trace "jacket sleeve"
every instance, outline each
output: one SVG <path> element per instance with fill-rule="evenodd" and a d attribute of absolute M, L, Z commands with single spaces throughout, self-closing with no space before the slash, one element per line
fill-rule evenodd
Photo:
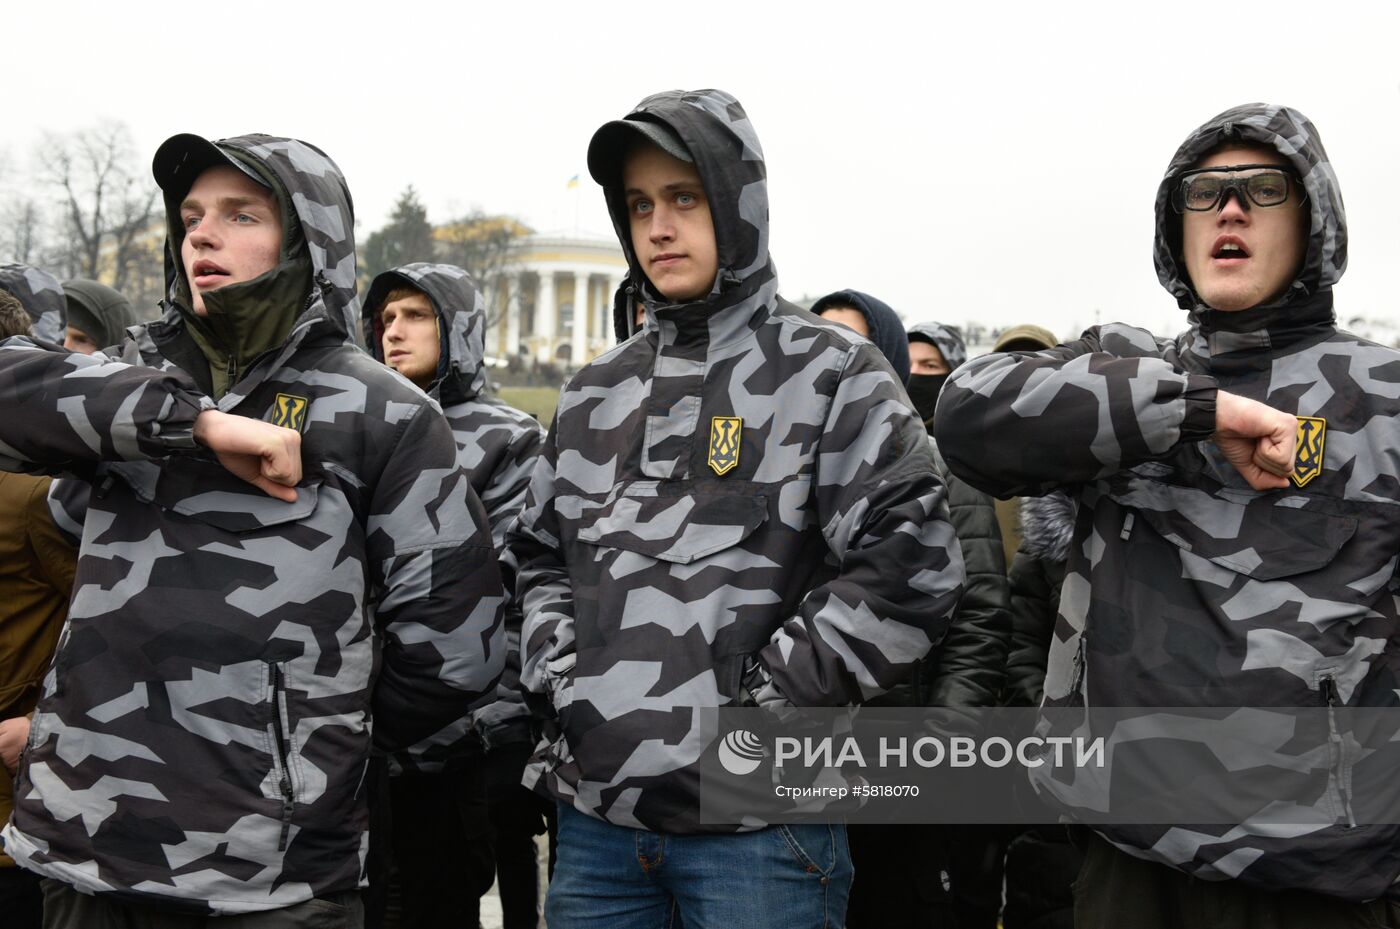
<path fill-rule="evenodd" d="M 933 450 L 939 473 L 948 486 L 950 516 L 964 560 L 966 575 L 965 592 L 946 635 L 935 652 L 930 703 L 935 706 L 982 707 L 997 705 L 1003 687 L 1010 634 L 1009 589 L 1001 534 L 992 498 L 951 475 L 937 448 Z"/>
<path fill-rule="evenodd" d="M 936 475 L 926 433 L 883 359 L 871 345 L 862 342 L 849 353 L 819 438 L 813 492 L 819 526 L 838 569 L 838 575 L 804 595 L 796 613 L 778 629 L 744 676 L 744 686 L 759 705 L 833 706 L 858 704 L 906 680 L 915 665 L 943 635 L 962 593 L 963 562 L 948 516 L 945 488 Z"/>
<path fill-rule="evenodd" d="M 50 483 L 48 493 L 48 508 L 51 522 L 60 535 L 74 549 L 80 548 L 83 529 L 90 503 L 92 485 L 85 480 L 73 478 L 57 478 Z"/>
<path fill-rule="evenodd" d="M 531 478 L 543 441 L 543 431 L 535 426 L 524 429 L 512 440 L 482 497 L 491 523 L 494 543 L 500 555 L 499 563 L 507 598 L 505 625 L 505 667 L 495 691 L 495 699 L 473 713 L 472 724 L 488 751 L 506 744 L 532 741 L 529 710 L 526 706 L 521 688 L 521 660 L 520 647 L 523 618 L 516 590 L 516 566 L 513 555 L 505 549 L 505 534 L 525 504 Z"/>
<path fill-rule="evenodd" d="M 504 549 L 505 534 L 511 523 L 524 506 L 534 468 L 543 440 L 543 432 L 536 424 L 520 430 L 509 443 L 480 496 L 490 522 L 493 542 L 498 550 Z"/>
<path fill-rule="evenodd" d="M 6 412 L 0 419 L 0 469 L 36 473 L 89 473 L 99 461 L 154 460 L 197 448 L 193 437 L 194 421 L 202 410 L 215 408 L 212 400 L 196 391 L 175 375 L 110 360 L 99 353 L 91 356 L 38 346 L 27 337 L 14 337 L 0 343 L 0 401 Z"/>
<path fill-rule="evenodd" d="M 954 373 L 941 394 L 935 418 L 935 434 L 953 472 L 972 485 L 998 497 L 1039 495 L 1059 485 L 1084 483 L 1169 454 L 1180 444 L 1208 439 L 1214 432 L 1216 383 L 1210 376 L 1184 373 L 1164 358 L 1167 345 L 1143 330 L 1120 324 L 1088 330 L 1080 340 L 1040 353 L 993 353 L 966 363 Z"/>
<path fill-rule="evenodd" d="M 425 404 L 408 410 L 389 459 L 375 482 L 366 529 L 375 598 L 376 621 L 382 633 L 381 667 L 373 695 L 374 731 L 377 746 L 406 766 L 424 768 L 455 754 L 468 733 L 469 712 L 473 704 L 492 692 L 503 666 L 503 589 L 483 507 L 470 487 L 468 473 L 457 465 L 455 442 L 447 422 L 435 408 Z"/>
<path fill-rule="evenodd" d="M 508 557 L 516 569 L 516 595 L 523 617 L 520 642 L 521 656 L 520 681 L 527 701 L 536 714 L 547 719 L 555 715 L 569 702 L 575 653 L 573 589 L 563 558 L 554 498 L 557 454 L 556 439 L 557 417 L 537 458 L 525 505 L 507 536 Z"/>
<path fill-rule="evenodd" d="M 1024 544 L 1016 553 L 1010 573 L 1012 630 L 1010 650 L 1007 663 L 1007 704 L 1013 706 L 1038 706 L 1041 701 L 1051 639 L 1058 606 L 1057 591 L 1049 576 L 1049 567 L 1045 560 L 1029 553 Z"/>

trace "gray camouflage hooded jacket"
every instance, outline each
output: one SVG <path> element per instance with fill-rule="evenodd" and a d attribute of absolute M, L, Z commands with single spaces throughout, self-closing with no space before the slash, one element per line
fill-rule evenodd
<path fill-rule="evenodd" d="M 1346 223 L 1337 182 L 1315 129 L 1300 113 L 1280 106 L 1249 105 L 1227 111 L 1193 132 L 1173 158 L 1157 197 L 1156 262 L 1160 280 L 1190 313 L 1190 329 L 1170 341 L 1125 325 L 1096 326 L 1075 342 L 1045 352 L 980 357 L 955 373 L 938 407 L 936 432 L 959 440 L 942 446 L 957 474 L 999 496 L 1068 489 L 1078 507 L 1044 688 L 1047 705 L 1268 707 L 1393 706 L 1397 705 L 1397 557 L 1400 547 L 1400 353 L 1335 330 L 1331 290 L 1346 265 Z M 1311 217 L 1307 253 L 1296 281 L 1277 304 L 1223 314 L 1199 304 L 1180 259 L 1180 224 L 1169 203 L 1174 177 L 1226 141 L 1257 143 L 1278 150 L 1303 180 Z M 1265 811 L 1235 826 L 1096 826 L 1120 848 L 1204 878 L 1234 878 L 1267 889 L 1296 888 L 1358 901 L 1384 893 L 1400 871 L 1400 831 L 1389 825 L 1270 826 Z M 1294 481 L 1285 491 L 1253 491 L 1211 442 L 1217 387 L 1303 417 Z M 1325 795 L 1297 803 L 1315 803 L 1322 822 L 1344 821 L 1350 761 L 1342 758 Z M 1094 799 L 1037 773 L 1037 782 L 1073 808 Z"/>
<path fill-rule="evenodd" d="M 691 304 L 663 304 L 649 288 L 633 250 L 622 189 L 605 187 L 608 206 L 647 313 L 645 328 L 577 373 L 564 390 L 520 520 L 507 541 L 519 564 L 518 589 L 524 605 L 523 683 L 557 711 L 559 736 L 539 750 L 525 783 L 613 824 L 665 832 L 733 831 L 700 821 L 696 761 L 709 745 L 698 710 L 736 703 L 744 692 L 761 704 L 840 705 L 859 703 L 901 681 L 942 634 L 961 594 L 962 564 L 925 435 L 891 370 L 874 346 L 781 300 L 769 252 L 765 169 L 758 140 L 739 102 L 721 91 L 659 93 L 644 100 L 629 118 L 662 120 L 676 132 L 694 157 L 714 222 L 720 269 L 710 297 Z"/>
<path fill-rule="evenodd" d="M 10 293 L 20 301 L 33 320 L 31 332 L 35 338 L 59 344 L 63 342 L 65 335 L 66 303 L 65 293 L 58 279 L 43 270 L 26 265 L 16 263 L 0 265 L 0 288 Z"/>
<path fill-rule="evenodd" d="M 484 512 L 469 487 L 447 423 L 429 399 L 354 346 L 349 328 L 357 322 L 352 205 L 340 171 L 322 152 L 300 141 L 258 135 L 222 140 L 222 151 L 281 183 L 285 228 L 295 210 L 315 280 L 285 342 L 252 361 L 215 405 L 196 381 L 204 356 L 187 334 L 178 237 L 166 246 L 172 305 L 163 319 L 133 330 L 116 359 L 45 350 L 22 338 L 0 344 L 0 466 L 14 470 L 78 473 L 92 483 L 70 614 L 34 720 L 4 845 L 23 866 L 93 893 L 223 914 L 279 908 L 359 885 L 366 826 L 363 774 L 371 737 L 385 750 L 427 756 L 459 732 L 470 703 L 492 690 L 500 670 L 501 587 Z M 214 407 L 300 429 L 304 474 L 295 504 L 274 500 L 230 474 L 192 442 L 194 418 Z M 260 277 L 245 292 L 267 292 Z"/>
<path fill-rule="evenodd" d="M 471 475 L 472 487 L 485 506 L 497 551 L 503 548 L 505 532 L 522 507 L 545 432 L 534 418 L 487 394 L 484 341 L 486 318 L 484 299 L 465 270 L 448 264 L 415 263 L 388 270 L 375 278 L 365 298 L 364 332 L 371 354 L 383 361 L 383 326 L 379 311 L 391 290 L 406 285 L 426 293 L 438 317 L 441 342 L 438 372 L 428 393 L 440 402 L 457 444 L 459 464 Z M 473 713 L 473 726 L 488 748 L 508 740 L 528 739 L 530 715 L 519 691 L 519 611 L 513 597 L 506 614 L 506 665 L 493 702 Z M 500 563 L 507 591 L 513 590 L 514 572 L 508 558 Z"/>

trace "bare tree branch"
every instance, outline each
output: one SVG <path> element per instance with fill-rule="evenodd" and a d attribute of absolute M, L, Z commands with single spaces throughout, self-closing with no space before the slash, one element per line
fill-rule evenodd
<path fill-rule="evenodd" d="M 139 169 L 129 131 L 123 123 L 109 121 L 66 135 L 45 134 L 35 156 L 37 179 L 57 192 L 58 208 L 62 218 L 54 263 L 68 276 L 102 280 L 123 291 L 134 301 L 145 306 L 159 299 L 161 287 L 160 250 L 161 229 L 152 228 L 159 208 L 155 188 Z"/>
<path fill-rule="evenodd" d="M 519 293 L 503 290 L 504 280 L 520 269 L 520 247 L 531 230 L 512 217 L 486 214 L 478 209 L 437 229 L 435 233 L 440 254 L 446 261 L 464 268 L 487 295 L 485 326 L 493 327 L 520 298 Z M 506 300 L 498 299 L 504 291 Z"/>

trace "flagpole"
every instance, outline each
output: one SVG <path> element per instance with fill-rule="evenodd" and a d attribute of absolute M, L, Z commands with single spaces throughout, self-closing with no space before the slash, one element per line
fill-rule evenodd
<path fill-rule="evenodd" d="M 576 174 L 569 179 L 565 189 L 573 190 L 574 196 L 574 223 L 573 230 L 575 235 L 579 235 L 579 183 L 580 175 Z"/>

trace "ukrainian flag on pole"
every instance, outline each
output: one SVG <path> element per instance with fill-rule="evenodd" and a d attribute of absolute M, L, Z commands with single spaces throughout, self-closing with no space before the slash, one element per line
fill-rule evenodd
<path fill-rule="evenodd" d="M 579 174 L 575 174 L 567 181 L 566 189 L 577 189 L 579 185 Z"/>

